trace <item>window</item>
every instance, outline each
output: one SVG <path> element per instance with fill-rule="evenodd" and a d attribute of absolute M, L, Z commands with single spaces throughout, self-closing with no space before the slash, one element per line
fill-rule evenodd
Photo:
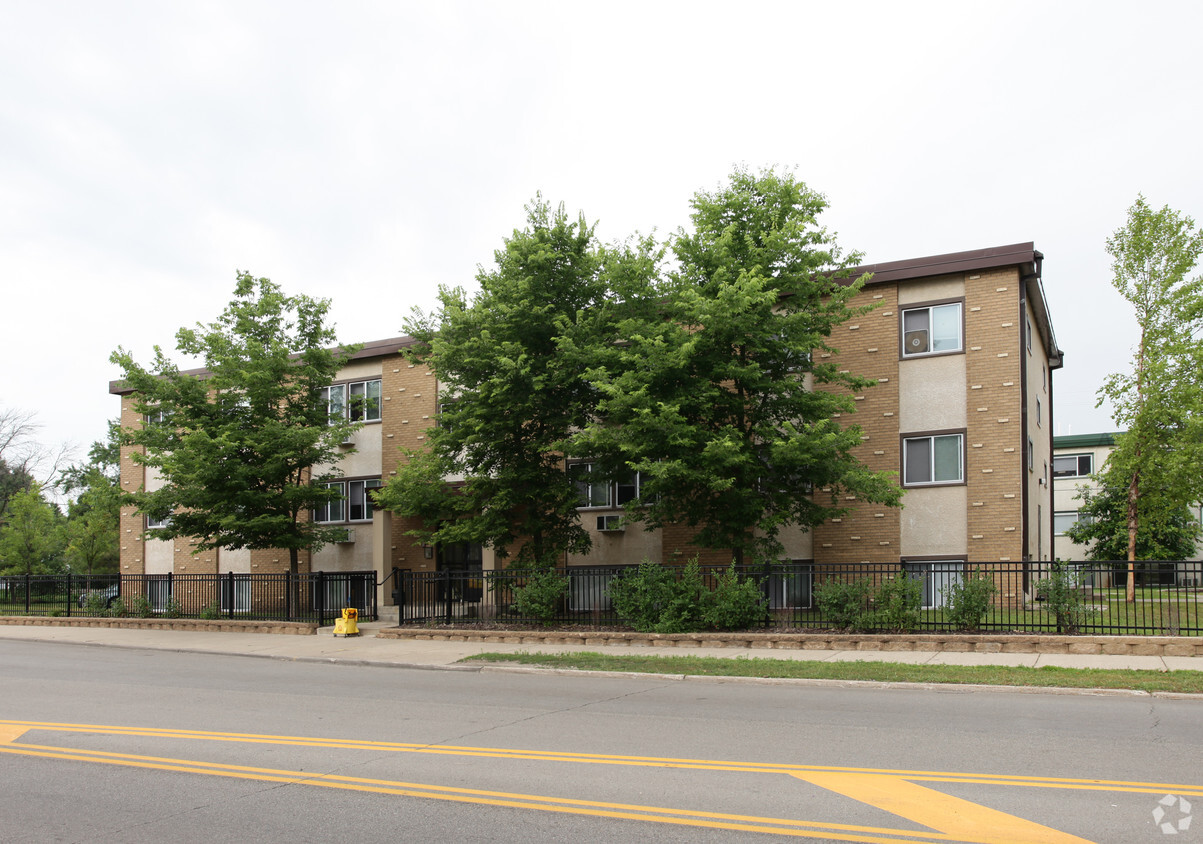
<path fill-rule="evenodd" d="M 1093 454 L 1070 455 L 1053 456 L 1053 478 L 1074 477 L 1086 477 L 1093 473 Z"/>
<path fill-rule="evenodd" d="M 925 485 L 964 482 L 964 461 L 963 434 L 957 433 L 917 437 L 908 437 L 903 440 L 903 477 L 905 486 Z"/>
<path fill-rule="evenodd" d="M 167 420 L 168 416 L 167 412 L 161 408 L 149 410 L 144 419 L 146 427 L 162 425 Z"/>
<path fill-rule="evenodd" d="M 953 303 L 903 310 L 902 315 L 903 345 L 902 351 L 903 357 L 908 357 L 960 351 L 962 347 L 962 303 Z"/>
<path fill-rule="evenodd" d="M 371 490 L 378 489 L 381 485 L 381 479 L 362 479 L 364 480 L 341 481 L 324 484 L 325 487 L 337 489 L 342 498 L 331 501 L 314 511 L 313 518 L 315 522 L 328 523 L 371 521 L 374 513 L 374 504 L 370 494 Z"/>
<path fill-rule="evenodd" d="M 1026 343 L 1027 349 L 1030 353 L 1032 349 L 1032 338 L 1033 332 L 1030 317 L 1025 317 L 1026 333 Z"/>
<path fill-rule="evenodd" d="M 1034 469 L 1034 441 L 1029 436 L 1027 446 L 1027 467 L 1031 473 Z"/>
<path fill-rule="evenodd" d="M 619 507 L 639 498 L 641 493 L 641 483 L 640 472 L 632 473 L 616 482 L 610 482 L 592 478 L 595 469 L 594 464 L 584 463 L 574 465 L 574 470 L 577 474 L 576 485 L 579 497 L 578 508 L 610 508 Z"/>
<path fill-rule="evenodd" d="M 161 518 L 156 518 L 149 515 L 145 517 L 147 530 L 170 527 L 171 522 L 171 515 L 169 514 Z"/>
<path fill-rule="evenodd" d="M 228 574 L 220 577 L 221 611 L 225 612 L 246 613 L 250 611 L 251 599 L 251 583 L 249 575 L 235 575 L 232 579 Z"/>
<path fill-rule="evenodd" d="M 1042 406 L 1040 398 L 1036 398 L 1035 404 L 1036 416 L 1036 422 L 1038 427 L 1041 426 L 1042 420 Z"/>
<path fill-rule="evenodd" d="M 165 612 L 172 597 L 172 581 L 170 577 L 154 577 L 146 580 L 147 598 L 154 612 Z"/>
<path fill-rule="evenodd" d="M 1083 518 L 1078 511 L 1060 511 L 1054 513 L 1053 525 L 1055 535 L 1060 536 L 1065 535 L 1067 530 Z"/>
<path fill-rule="evenodd" d="M 347 482 L 348 521 L 370 521 L 373 517 L 374 503 L 370 494 L 370 490 L 378 489 L 381 485 L 380 479 L 368 479 Z"/>
<path fill-rule="evenodd" d="M 353 383 L 333 385 L 322 390 L 322 401 L 326 404 L 329 417 L 332 421 L 346 419 L 355 422 L 364 422 L 381 421 L 381 379 Z"/>
<path fill-rule="evenodd" d="M 965 563 L 961 561 L 934 562 L 919 561 L 904 563 L 904 570 L 909 577 L 923 580 L 922 609 L 934 609 L 946 606 L 950 599 L 949 588 L 963 579 Z"/>

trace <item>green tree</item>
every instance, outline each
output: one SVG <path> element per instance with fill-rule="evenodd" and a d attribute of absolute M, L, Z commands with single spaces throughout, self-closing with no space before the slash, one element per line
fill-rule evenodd
<path fill-rule="evenodd" d="M 60 515 L 55 507 L 43 498 L 40 487 L 35 484 L 28 489 L 14 494 L 10 501 L 6 522 L 0 530 L 0 572 L 7 574 L 33 575 L 54 573 L 59 566 L 62 547 Z"/>
<path fill-rule="evenodd" d="M 123 430 L 123 441 L 138 448 L 133 459 L 156 470 L 163 481 L 159 489 L 131 492 L 127 498 L 148 516 L 169 522 L 149 533 L 159 538 L 196 537 L 198 551 L 213 548 L 288 549 L 291 571 L 297 571 L 299 550 L 314 549 L 343 537 L 343 530 L 313 523 L 308 512 L 339 497 L 338 491 L 322 485 L 321 467 L 334 465 L 345 451 L 338 447 L 358 425 L 330 412 L 322 395 L 355 348 L 336 348 L 335 332 L 326 322 L 329 300 L 286 295 L 270 280 L 239 272 L 233 299 L 216 322 L 178 331 L 175 344 L 182 355 L 200 357 L 207 371 L 201 376 L 181 372 L 157 346 L 152 369 L 142 367 L 122 348 L 111 355 L 137 399 L 136 410 L 147 415 L 148 424 Z"/>
<path fill-rule="evenodd" d="M 116 571 L 119 558 L 120 485 L 119 481 L 120 427 L 116 421 L 110 421 L 108 439 L 93 443 L 87 464 L 74 465 L 63 471 L 58 486 L 68 498 L 67 517 L 64 527 L 65 560 L 74 570 L 89 577 L 98 572 Z"/>
<path fill-rule="evenodd" d="M 429 432 L 427 449 L 410 455 L 376 499 L 382 507 L 423 520 L 418 534 L 432 543 L 472 542 L 492 546 L 501 558 L 513 554 L 516 565 L 553 566 L 566 551 L 588 551 L 589 538 L 577 519 L 578 492 L 563 467 L 572 432 L 588 423 L 597 399 L 572 359 L 560 352 L 563 343 L 591 349 L 609 312 L 606 256 L 582 215 L 575 221 L 538 198 L 527 209 L 527 228 L 515 232 L 495 254 L 496 267 L 478 274 L 480 289 L 470 300 L 463 288 L 442 288 L 438 311 L 428 315 L 415 313 L 405 328 L 418 341 L 410 358 L 429 366 L 438 378 L 442 397 L 438 425 Z M 453 485 L 445 479 L 463 478 Z"/>
<path fill-rule="evenodd" d="M 1162 503 L 1159 509 L 1171 514 L 1201 497 L 1198 480 L 1203 461 L 1203 422 L 1200 418 L 1203 351 L 1199 338 L 1203 323 L 1203 277 L 1189 278 L 1203 249 L 1203 231 L 1196 228 L 1193 220 L 1167 207 L 1154 212 L 1141 195 L 1128 211 L 1127 222 L 1107 240 L 1107 250 L 1113 259 L 1113 285 L 1133 307 L 1140 334 L 1131 372 L 1110 375 L 1100 390 L 1099 403 L 1110 399 L 1117 424 L 1127 432 L 1118 438 L 1109 462 L 1111 481 L 1126 480 L 1127 559 L 1129 563 L 1127 601 L 1134 601 L 1134 572 L 1141 530 L 1141 497 L 1151 489 Z"/>
<path fill-rule="evenodd" d="M 1129 507 L 1130 469 L 1110 460 L 1107 467 L 1095 477 L 1099 489 L 1083 488 L 1079 496 L 1083 503 L 1079 510 L 1080 518 L 1065 534 L 1076 543 L 1089 546 L 1086 556 L 1091 561 L 1115 561 L 1128 559 L 1129 545 Z M 1137 516 L 1139 527 L 1135 552 L 1135 560 L 1181 560 L 1193 557 L 1200 530 L 1199 522 L 1190 508 L 1163 489 L 1151 487 L 1146 478 L 1138 501 Z"/>
<path fill-rule="evenodd" d="M 791 174 L 738 172 L 722 189 L 693 197 L 693 231 L 680 231 L 671 243 L 678 264 L 654 312 L 642 307 L 623 314 L 616 338 L 594 348 L 596 358 L 586 372 L 600 396 L 597 411 L 574 440 L 574 451 L 595 457 L 595 469 L 610 477 L 639 472 L 639 495 L 627 503 L 627 517 L 657 527 L 679 522 L 698 529 L 693 542 L 705 547 L 730 549 L 736 561 L 748 554 L 774 559 L 780 552 L 779 531 L 789 524 L 809 528 L 845 511 L 839 501 L 846 495 L 896 506 L 902 496 L 892 476 L 867 470 L 853 454 L 863 432 L 832 417 L 854 412 L 853 393 L 869 388 L 874 382 L 841 370 L 829 340 L 834 328 L 868 309 L 851 305 L 864 280 L 849 278 L 857 254 L 844 254 L 818 219 L 828 203 Z"/>

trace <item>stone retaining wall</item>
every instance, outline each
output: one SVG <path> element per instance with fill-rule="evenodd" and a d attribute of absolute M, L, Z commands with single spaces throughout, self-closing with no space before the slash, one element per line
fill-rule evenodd
<path fill-rule="evenodd" d="M 53 626 L 186 631 L 308 635 L 315 635 L 318 628 L 317 623 L 261 620 L 132 618 L 24 616 L 2 616 L 0 625 Z"/>
<path fill-rule="evenodd" d="M 1014 634 L 951 634 L 887 635 L 812 633 L 717 633 L 662 634 L 629 632 L 474 630 L 465 629 L 405 628 L 379 629 L 376 637 L 402 639 L 509 643 L 537 645 L 551 644 L 580 646 L 625 645 L 633 647 L 719 648 L 819 650 L 1077 654 L 1137 655 L 1203 657 L 1203 638 L 1183 637 L 1080 636 Z"/>

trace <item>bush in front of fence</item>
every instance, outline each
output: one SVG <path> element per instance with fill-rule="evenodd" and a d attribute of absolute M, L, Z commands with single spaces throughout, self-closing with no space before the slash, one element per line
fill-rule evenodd
<path fill-rule="evenodd" d="M 852 580 L 828 580 L 815 588 L 815 596 L 824 615 L 834 628 L 856 632 L 913 632 L 919 625 L 922 602 L 922 581 L 903 575 L 889 575 L 875 585 L 871 578 L 859 578 Z"/>
<path fill-rule="evenodd" d="M 708 630 L 739 630 L 763 624 L 765 617 L 765 600 L 754 580 L 740 576 L 734 565 L 717 576 L 714 590 L 709 589 L 694 558 L 678 572 L 661 564 L 645 560 L 639 567 L 616 578 L 609 584 L 609 595 L 616 613 L 630 626 L 639 632 L 681 633 Z"/>
<path fill-rule="evenodd" d="M 1058 633 L 1075 634 L 1084 623 L 1097 613 L 1087 600 L 1087 590 L 1082 573 L 1059 560 L 1051 565 L 1048 577 L 1037 581 L 1036 588 L 1037 599 L 1043 601 L 1048 610 L 1054 617 Z"/>
<path fill-rule="evenodd" d="M 553 569 L 537 570 L 526 577 L 522 585 L 514 587 L 514 606 L 520 614 L 533 619 L 546 627 L 554 624 L 569 588 L 569 578 Z"/>
<path fill-rule="evenodd" d="M 973 574 L 950 584 L 944 589 L 944 597 L 947 603 L 946 617 L 958 630 L 975 631 L 980 629 L 987 612 L 998 589 L 993 579 L 978 566 Z"/>

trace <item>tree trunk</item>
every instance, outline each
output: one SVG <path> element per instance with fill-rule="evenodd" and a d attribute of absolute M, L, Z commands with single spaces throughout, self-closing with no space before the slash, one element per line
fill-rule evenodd
<path fill-rule="evenodd" d="M 1136 545 L 1138 525 L 1137 506 L 1139 499 L 1139 468 L 1133 473 L 1128 492 L 1127 521 L 1128 533 L 1128 575 L 1126 587 L 1126 602 L 1131 604 L 1135 602 L 1135 575 Z M 1139 445 L 1136 453 L 1139 460 Z"/>

